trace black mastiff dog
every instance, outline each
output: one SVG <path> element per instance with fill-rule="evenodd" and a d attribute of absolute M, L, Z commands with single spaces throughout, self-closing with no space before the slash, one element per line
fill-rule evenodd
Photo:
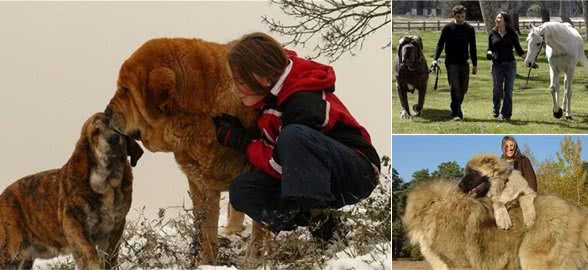
<path fill-rule="evenodd" d="M 429 71 L 427 63 L 423 53 L 423 47 L 421 38 L 417 36 L 405 36 L 400 39 L 398 49 L 398 53 L 395 65 L 395 71 L 396 85 L 402 109 L 401 114 L 401 118 L 409 118 L 413 115 L 411 115 L 408 103 L 408 92 L 413 93 L 415 89 L 418 89 L 418 103 L 412 106 L 415 112 L 414 116 L 421 115 L 424 104 L 427 85 L 429 75 Z"/>

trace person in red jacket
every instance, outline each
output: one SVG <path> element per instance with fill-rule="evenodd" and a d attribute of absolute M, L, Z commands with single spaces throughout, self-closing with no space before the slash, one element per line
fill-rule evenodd
<path fill-rule="evenodd" d="M 311 232 L 316 239 L 331 241 L 339 223 L 336 213 L 323 209 L 336 209 L 351 204 L 369 196 L 378 183 L 380 159 L 365 128 L 360 125 L 334 93 L 335 87 L 335 73 L 332 67 L 298 57 L 295 52 L 285 49 L 274 39 L 264 33 L 251 33 L 242 37 L 229 51 L 228 58 L 231 75 L 234 81 L 233 90 L 246 106 L 254 107 L 258 112 L 257 124 L 262 138 L 257 138 L 247 133 L 238 119 L 232 115 L 223 114 L 214 118 L 218 140 L 221 144 L 244 152 L 257 171 L 242 174 L 233 181 L 229 188 L 230 202 L 235 209 L 245 213 L 254 220 L 265 225 L 274 232 L 293 229 L 297 226 L 311 226 Z"/>

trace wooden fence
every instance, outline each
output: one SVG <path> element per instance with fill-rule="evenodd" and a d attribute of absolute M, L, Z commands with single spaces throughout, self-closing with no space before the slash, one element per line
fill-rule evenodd
<path fill-rule="evenodd" d="M 399 31 L 439 31 L 448 23 L 453 20 L 422 21 L 398 21 L 392 20 L 392 32 Z M 526 32 L 525 31 L 529 25 L 540 25 L 542 22 L 538 18 L 537 20 L 521 19 L 519 22 L 520 28 L 522 32 Z M 580 31 L 586 28 L 586 24 L 583 19 L 572 19 L 572 23 L 574 24 L 574 27 Z M 478 31 L 486 31 L 485 24 L 479 21 L 468 21 L 468 23 L 474 27 Z"/>

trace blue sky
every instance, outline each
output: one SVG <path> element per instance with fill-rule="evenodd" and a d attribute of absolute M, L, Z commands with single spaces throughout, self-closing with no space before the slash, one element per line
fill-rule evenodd
<path fill-rule="evenodd" d="M 431 172 L 436 170 L 438 165 L 443 162 L 452 161 L 456 161 L 462 168 L 473 155 L 481 153 L 494 153 L 500 156 L 501 152 L 500 145 L 503 135 L 394 135 L 392 138 L 392 164 L 404 181 L 410 181 L 413 173 L 418 170 L 428 168 Z M 564 135 L 514 135 L 521 149 L 526 143 L 533 153 L 536 159 L 540 162 L 550 158 L 555 158 L 557 152 Z M 588 159 L 588 135 L 573 135 L 574 140 L 580 137 L 582 145 L 582 160 Z"/>

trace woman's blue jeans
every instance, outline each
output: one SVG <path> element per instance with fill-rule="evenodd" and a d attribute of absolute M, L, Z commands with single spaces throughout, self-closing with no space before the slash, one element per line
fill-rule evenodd
<path fill-rule="evenodd" d="M 493 87 L 493 110 L 495 115 L 501 114 L 503 118 L 510 119 L 512 115 L 512 97 L 514 81 L 516 74 L 516 64 L 513 60 L 512 62 L 498 63 L 492 63 Z"/>

